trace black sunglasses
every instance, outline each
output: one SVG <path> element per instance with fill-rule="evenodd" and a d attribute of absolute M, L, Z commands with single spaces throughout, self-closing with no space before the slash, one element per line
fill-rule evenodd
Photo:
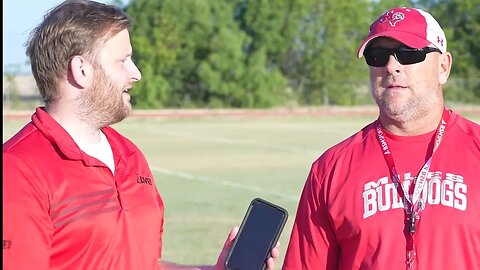
<path fill-rule="evenodd" d="M 424 61 L 427 53 L 434 52 L 441 52 L 439 49 L 431 47 L 426 47 L 418 49 L 411 48 L 405 47 L 395 48 L 391 49 L 383 48 L 368 48 L 364 53 L 365 58 L 366 62 L 369 66 L 376 67 L 384 67 L 386 66 L 391 55 L 393 55 L 398 62 L 403 65 L 408 65 L 418 63 Z"/>

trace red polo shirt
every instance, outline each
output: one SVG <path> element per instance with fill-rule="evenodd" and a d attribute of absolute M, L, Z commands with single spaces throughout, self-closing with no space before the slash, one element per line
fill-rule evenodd
<path fill-rule="evenodd" d="M 32 121 L 3 145 L 3 269 L 9 270 L 34 269 L 96 269 L 159 269 L 158 261 L 161 256 L 164 206 L 145 158 L 139 149 L 130 141 L 108 126 L 103 130 L 112 148 L 115 165 L 115 174 L 103 163 L 81 151 L 66 131 L 50 116 L 42 108 L 38 108 L 32 116 Z"/>

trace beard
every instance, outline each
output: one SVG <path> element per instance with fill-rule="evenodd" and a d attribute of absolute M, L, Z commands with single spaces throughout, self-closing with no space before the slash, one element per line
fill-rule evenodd
<path fill-rule="evenodd" d="M 376 102 L 379 107 L 387 116 L 393 120 L 404 123 L 409 121 L 416 120 L 425 116 L 432 108 L 438 101 L 438 97 L 430 93 L 426 92 L 418 94 L 414 94 L 405 99 L 401 100 L 402 98 L 397 97 L 393 94 L 388 91 L 384 91 L 383 93 L 379 94 L 378 92 L 372 91 L 372 93 Z"/>
<path fill-rule="evenodd" d="M 76 111 L 80 119 L 90 124 L 96 128 L 101 128 L 119 122 L 128 116 L 131 110 L 131 105 L 129 101 L 124 101 L 123 96 L 123 91 L 127 87 L 120 86 L 110 79 L 102 67 L 95 67 L 96 76 L 94 78 L 91 90 L 83 91 L 77 99 L 77 106 Z"/>

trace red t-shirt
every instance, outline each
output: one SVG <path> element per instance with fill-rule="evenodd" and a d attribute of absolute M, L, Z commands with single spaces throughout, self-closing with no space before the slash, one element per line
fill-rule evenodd
<path fill-rule="evenodd" d="M 283 269 L 331 269 L 406 270 L 406 252 L 405 217 L 403 202 L 394 185 L 376 134 L 377 120 L 349 138 L 328 150 L 314 162 L 303 190 L 285 259 Z M 440 145 L 434 155 L 425 186 L 421 196 L 426 199 L 426 206 L 417 222 L 415 237 L 416 253 L 415 269 L 458 270 L 480 269 L 480 126 L 452 112 Z M 418 173 L 429 157 L 426 150 L 432 142 L 435 131 L 420 136 L 406 137 L 386 134 L 386 139 L 392 154 L 401 183 L 411 181 Z"/>
<path fill-rule="evenodd" d="M 102 130 L 110 143 L 114 157 L 115 167 L 114 176 L 106 165 L 81 151 L 64 129 L 41 108 L 37 108 L 30 122 L 12 138 L 3 144 L 3 269 L 10 270 L 34 269 L 38 270 L 49 269 L 96 269 L 159 269 L 158 261 L 161 256 L 164 206 L 145 158 L 138 148 L 131 142 L 108 126 Z"/>

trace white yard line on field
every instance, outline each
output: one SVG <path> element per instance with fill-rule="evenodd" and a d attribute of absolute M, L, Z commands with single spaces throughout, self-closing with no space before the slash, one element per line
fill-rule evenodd
<path fill-rule="evenodd" d="M 299 197 L 281 193 L 275 192 L 260 188 L 241 184 L 234 182 L 219 180 L 212 179 L 204 176 L 198 176 L 187 173 L 169 170 L 170 169 L 161 168 L 153 166 L 150 166 L 151 170 L 157 172 L 185 179 L 196 181 L 200 181 L 205 182 L 216 185 L 220 185 L 232 188 L 237 188 L 246 190 L 251 191 L 257 193 L 272 195 L 279 197 L 283 199 L 291 201 L 298 202 Z"/>

